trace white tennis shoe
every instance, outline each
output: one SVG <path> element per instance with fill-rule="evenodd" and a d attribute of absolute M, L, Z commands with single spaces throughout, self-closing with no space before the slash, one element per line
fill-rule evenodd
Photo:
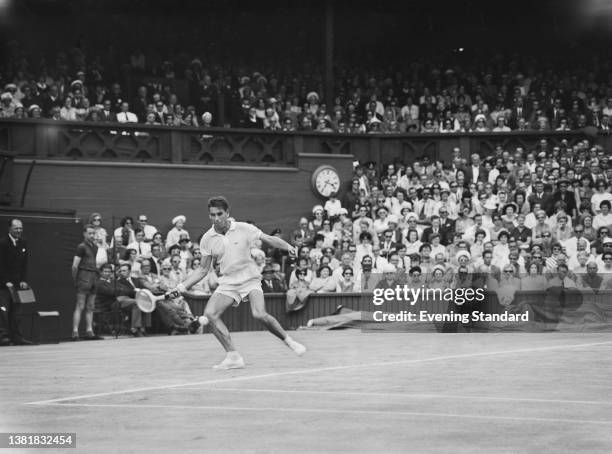
<path fill-rule="evenodd" d="M 302 356 L 306 351 L 307 350 L 305 346 L 294 340 L 288 337 L 285 341 L 285 342 L 298 356 Z"/>
<path fill-rule="evenodd" d="M 245 363 L 243 358 L 236 352 L 232 356 L 229 352 L 226 357 L 222 362 L 218 364 L 213 366 L 213 369 L 218 370 L 240 369 L 245 367 Z"/>

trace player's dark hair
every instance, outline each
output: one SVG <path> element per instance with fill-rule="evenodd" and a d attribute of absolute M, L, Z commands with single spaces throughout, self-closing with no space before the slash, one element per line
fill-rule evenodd
<path fill-rule="evenodd" d="M 208 201 L 207 207 L 209 208 L 213 207 L 222 209 L 225 211 L 229 211 L 229 204 L 226 198 L 222 196 L 213 196 L 215 197 L 211 197 Z"/>
<path fill-rule="evenodd" d="M 85 232 L 89 229 L 94 229 L 95 231 L 95 227 L 93 225 L 89 224 L 85 224 L 83 227 L 83 232 Z"/>

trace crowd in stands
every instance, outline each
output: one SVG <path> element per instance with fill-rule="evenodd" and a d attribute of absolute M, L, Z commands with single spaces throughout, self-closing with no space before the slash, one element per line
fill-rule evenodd
<path fill-rule="evenodd" d="M 379 175 L 375 162 L 355 165 L 353 178 L 340 194 L 332 194 L 324 204 L 314 206 L 310 214 L 298 220 L 296 228 L 285 234 L 278 228 L 270 234 L 282 236 L 298 249 L 296 257 L 275 249 L 259 249 L 261 244 L 253 244 L 252 257 L 261 267 L 263 292 L 287 292 L 287 310 L 300 310 L 312 293 L 347 293 L 372 291 L 376 288 L 402 285 L 451 287 L 478 286 L 498 293 L 500 301 L 510 304 L 517 290 L 543 291 L 554 286 L 594 292 L 612 288 L 612 167 L 608 152 L 584 140 L 571 144 L 564 140 L 556 146 L 543 139 L 533 150 L 496 148 L 493 155 L 485 157 L 475 154 L 466 159 L 459 148 L 454 149 L 451 162 L 444 163 L 423 157 L 408 165 L 401 162 L 389 163 Z M 125 218 L 111 236 L 100 226 L 101 216 L 94 214 L 89 222 L 95 226 L 100 265 L 110 261 L 129 266 L 128 271 L 133 278 L 154 274 L 160 292 L 172 288 L 199 265 L 201 257 L 197 242 L 192 242 L 186 229 L 184 215 L 173 218 L 174 228 L 165 236 L 149 224 L 146 215 L 139 216 L 136 225 L 132 218 Z M 210 295 L 216 286 L 220 271 L 216 266 L 204 280 L 190 290 L 194 296 Z"/>
<path fill-rule="evenodd" d="M 488 60 L 466 61 L 462 63 L 418 60 L 401 66 L 389 68 L 366 68 L 338 65 L 335 75 L 333 102 L 326 104 L 321 71 L 316 67 L 282 67 L 261 69 L 245 67 L 224 68 L 202 57 L 188 58 L 183 54 L 161 62 L 153 62 L 141 50 L 134 51 L 127 62 L 114 62 L 127 70 L 122 77 L 104 66 L 113 63 L 77 48 L 58 53 L 54 63 L 44 61 L 36 65 L 16 43 L 12 43 L 6 68 L 0 79 L 3 90 L 0 96 L 0 118 L 47 118 L 56 120 L 131 123 L 199 128 L 218 127 L 252 128 L 279 131 L 316 131 L 324 133 L 431 133 L 537 131 L 566 131 L 590 128 L 609 134 L 612 109 L 612 81 L 607 60 L 594 58 L 582 63 L 523 57 L 504 57 L 497 55 Z M 187 88 L 179 97 L 174 82 L 184 81 Z M 116 80 L 130 78 L 133 93 Z"/>
<path fill-rule="evenodd" d="M 445 287 L 468 286 L 482 287 L 497 292 L 500 300 L 509 304 L 518 290 L 544 291 L 554 286 L 598 292 L 602 289 L 612 289 L 612 168 L 608 152 L 584 140 L 571 145 L 566 140 L 556 146 L 543 139 L 534 150 L 496 148 L 495 153 L 485 158 L 475 153 L 468 159 L 462 158 L 460 148 L 454 149 L 452 163 L 434 162 L 425 157 L 408 166 L 400 162 L 390 163 L 379 176 L 374 163 L 356 166 L 350 188 L 340 197 L 340 205 L 334 194 L 325 204 L 313 207 L 311 219 L 302 218 L 291 236 L 291 242 L 300 248 L 288 281 L 289 289 L 306 297 L 310 292 L 345 292 L 374 290 L 377 286 L 420 285 Z"/>

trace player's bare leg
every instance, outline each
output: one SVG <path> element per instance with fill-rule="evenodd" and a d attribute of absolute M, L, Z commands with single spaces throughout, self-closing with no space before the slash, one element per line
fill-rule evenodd
<path fill-rule="evenodd" d="M 207 319 L 211 330 L 214 335 L 221 344 L 227 353 L 225 360 L 213 368 L 220 369 L 231 369 L 244 367 L 244 361 L 240 355 L 235 349 L 228 329 L 221 319 L 223 312 L 235 302 L 231 297 L 218 293 L 214 293 L 211 297 L 205 309 L 204 315 Z"/>
<path fill-rule="evenodd" d="M 269 331 L 283 341 L 299 356 L 305 353 L 306 349 L 303 345 L 297 342 L 290 337 L 275 318 L 266 312 L 264 295 L 261 290 L 252 290 L 249 294 L 249 299 L 253 316 L 255 318 L 263 323 Z"/>
<path fill-rule="evenodd" d="M 73 313 L 73 318 L 72 339 L 77 341 L 79 337 L 78 332 L 81 319 L 82 312 L 84 311 L 86 303 L 87 295 L 83 293 L 78 292 L 76 296 L 76 302 L 75 309 Z"/>

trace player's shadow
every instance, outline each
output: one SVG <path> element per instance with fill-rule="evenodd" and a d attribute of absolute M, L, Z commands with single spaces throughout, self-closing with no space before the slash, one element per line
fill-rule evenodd
<path fill-rule="evenodd" d="M 534 295 L 529 302 L 534 316 L 534 320 L 541 329 L 549 331 L 558 329 L 560 324 L 575 324 L 578 320 L 577 314 L 578 310 L 583 304 L 583 294 L 577 289 L 558 286 L 548 288 L 545 292 L 538 295 Z"/>

